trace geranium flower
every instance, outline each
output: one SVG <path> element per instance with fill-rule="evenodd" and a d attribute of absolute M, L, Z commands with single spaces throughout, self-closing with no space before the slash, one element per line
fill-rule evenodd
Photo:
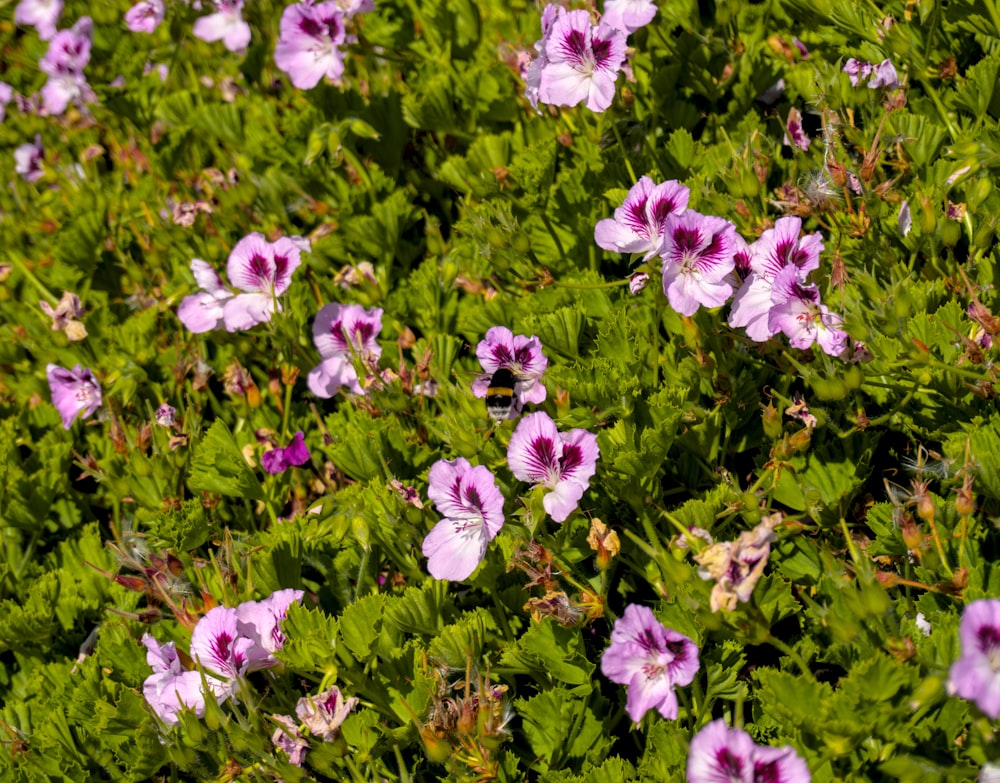
<path fill-rule="evenodd" d="M 210 610 L 199 620 L 192 633 L 190 655 L 194 662 L 206 670 L 213 693 L 221 703 L 236 691 L 238 678 L 247 673 L 251 657 L 263 659 L 268 653 L 258 647 L 253 640 L 239 631 L 236 608 L 217 606 Z"/>
<path fill-rule="evenodd" d="M 164 0 L 140 0 L 125 13 L 125 23 L 131 32 L 153 33 L 158 26 L 163 22 L 166 10 Z"/>
<path fill-rule="evenodd" d="M 267 598 L 260 601 L 245 601 L 235 608 L 238 632 L 253 641 L 254 648 L 249 650 L 247 670 L 252 671 L 277 665 L 278 661 L 272 654 L 283 647 L 285 637 L 280 626 L 286 615 L 288 607 L 293 603 L 301 600 L 304 595 L 303 590 L 283 589 L 273 593 Z"/>
<path fill-rule="evenodd" d="M 664 226 L 663 240 L 659 253 L 663 261 L 662 275 L 664 292 L 672 308 L 681 315 L 690 316 L 698 310 L 699 306 L 718 307 L 725 303 L 734 291 L 729 277 L 734 268 L 735 227 L 727 220 L 689 210 L 680 215 L 669 215 Z"/>
<path fill-rule="evenodd" d="M 49 40 L 56 32 L 58 20 L 63 9 L 63 0 L 21 0 L 14 12 L 14 20 L 15 24 L 35 27 L 39 37 L 43 40 Z"/>
<path fill-rule="evenodd" d="M 101 389 L 92 371 L 77 364 L 71 371 L 53 364 L 47 364 L 47 377 L 54 405 L 62 418 L 64 428 L 68 430 L 78 415 L 85 419 L 94 413 L 102 403 Z"/>
<path fill-rule="evenodd" d="M 789 265 L 776 276 L 771 289 L 772 306 L 768 318 L 769 329 L 773 332 L 782 331 L 789 339 L 789 343 L 795 348 L 806 349 L 816 341 L 827 355 L 838 356 L 846 349 L 847 334 L 838 327 L 842 320 L 840 316 L 829 312 L 828 308 L 820 303 L 820 293 L 815 285 L 801 282 L 797 268 Z"/>
<path fill-rule="evenodd" d="M 309 388 L 317 397 L 330 398 L 341 388 L 346 386 L 352 394 L 363 394 L 355 366 L 355 359 L 366 365 L 375 365 L 381 355 L 382 349 L 376 339 L 381 330 L 383 309 L 379 308 L 368 310 L 359 305 L 343 305 L 332 303 L 326 305 L 318 312 L 313 325 L 314 341 L 322 359 L 321 363 L 310 372 L 307 380 Z"/>
<path fill-rule="evenodd" d="M 299 727 L 292 717 L 285 715 L 271 715 L 272 719 L 279 725 L 272 735 L 272 743 L 279 749 L 285 752 L 289 758 L 289 763 L 301 767 L 304 761 L 310 743 L 302 735 Z"/>
<path fill-rule="evenodd" d="M 657 11 L 655 0 L 606 0 L 604 4 L 604 12 L 600 22 L 610 27 L 618 29 L 630 34 L 650 23 L 654 17 Z"/>
<path fill-rule="evenodd" d="M 644 253 L 644 260 L 648 260 L 654 256 L 662 243 L 665 224 L 669 215 L 680 215 L 686 210 L 690 193 L 687 187 L 675 180 L 668 181 L 654 185 L 653 180 L 644 175 L 630 190 L 621 207 L 615 209 L 613 219 L 603 219 L 597 223 L 594 234 L 595 242 L 605 250 L 623 253 Z"/>
<path fill-rule="evenodd" d="M 242 19 L 242 10 L 245 0 L 214 0 L 216 12 L 196 20 L 193 27 L 193 34 L 198 38 L 207 42 L 213 42 L 222 40 L 227 50 L 234 52 L 240 52 L 246 49 L 251 39 L 251 30 L 248 24 Z"/>
<path fill-rule="evenodd" d="M 601 672 L 612 681 L 629 687 L 626 710 L 634 722 L 639 722 L 648 710 L 654 708 L 665 718 L 675 719 L 679 711 L 674 687 L 689 685 L 700 667 L 698 648 L 690 638 L 661 624 L 648 607 L 630 604 L 615 623 L 611 636 L 611 643 L 602 656 Z"/>
<path fill-rule="evenodd" d="M 555 19 L 545 42 L 545 63 L 541 69 L 538 100 L 551 105 L 575 106 L 583 101 L 591 111 L 602 112 L 609 108 L 614 98 L 616 79 L 625 58 L 626 33 L 605 24 L 592 27 L 589 12 L 581 9 L 567 12 Z"/>
<path fill-rule="evenodd" d="M 548 64 L 548 58 L 546 52 L 546 45 L 551 32 L 553 21 L 565 15 L 566 11 L 562 6 L 550 3 L 544 9 L 541 18 L 542 38 L 535 42 L 534 47 L 536 55 L 528 64 L 526 70 L 522 67 L 526 87 L 525 94 L 534 109 L 538 111 L 539 91 L 542 71 Z"/>
<path fill-rule="evenodd" d="M 802 116 L 800 111 L 796 107 L 792 107 L 789 112 L 786 124 L 786 132 L 783 140 L 783 144 L 790 146 L 794 145 L 806 152 L 809 148 L 811 141 L 805 133 L 802 124 Z"/>
<path fill-rule="evenodd" d="M 868 84 L 869 89 L 875 89 L 879 87 L 884 87 L 888 89 L 894 89 L 899 87 L 898 75 L 893 65 L 889 59 L 885 59 L 878 65 L 874 67 L 874 73 Z"/>
<path fill-rule="evenodd" d="M 428 571 L 437 579 L 459 581 L 468 578 L 483 559 L 489 542 L 497 535 L 504 523 L 503 506 L 504 498 L 496 484 L 494 475 L 484 466 L 473 466 L 462 457 L 452 462 L 440 460 L 431 467 L 428 479 L 428 495 L 443 518 L 423 540 L 422 552 L 428 559 Z"/>
<path fill-rule="evenodd" d="M 331 742 L 337 738 L 341 725 L 360 700 L 356 697 L 344 698 L 337 686 L 333 686 L 316 695 L 300 698 L 296 707 L 296 715 L 308 729 L 311 735 L 322 738 L 325 742 Z"/>
<path fill-rule="evenodd" d="M 720 719 L 707 724 L 691 741 L 687 767 L 687 783 L 792 783 L 809 783 L 811 778 L 808 766 L 790 745 L 779 748 L 756 745 L 748 733 L 738 728 L 730 728 Z"/>
<path fill-rule="evenodd" d="M 959 633 L 962 655 L 951 667 L 948 686 L 949 692 L 974 702 L 981 712 L 994 721 L 1000 716 L 1000 599 L 980 599 L 970 603 L 964 608 Z"/>
<path fill-rule="evenodd" d="M 279 474 L 294 466 L 300 466 L 306 464 L 310 459 L 311 455 L 304 443 L 304 435 L 303 431 L 298 431 L 288 446 L 267 451 L 261 456 L 261 463 L 265 471 L 272 474 Z"/>
<path fill-rule="evenodd" d="M 204 716 L 205 702 L 201 674 L 197 671 L 185 670 L 181 665 L 174 642 L 161 645 L 154 637 L 146 633 L 141 640 L 147 649 L 147 663 L 153 668 L 153 674 L 147 677 L 143 685 L 143 694 L 146 701 L 161 720 L 168 725 L 175 725 L 178 721 L 177 713 L 184 707 L 194 710 L 199 717 Z"/>
<path fill-rule="evenodd" d="M 14 150 L 15 172 L 21 175 L 24 180 L 30 183 L 38 181 L 44 174 L 42 163 L 44 156 L 44 150 L 41 144 L 41 136 L 36 134 L 34 142 L 20 145 Z"/>
<path fill-rule="evenodd" d="M 515 402 L 511 409 L 510 419 L 516 417 L 526 403 L 539 404 L 545 401 L 547 395 L 546 388 L 540 381 L 547 367 L 547 359 L 542 352 L 541 342 L 537 336 L 514 335 L 507 327 L 498 326 L 488 329 L 485 338 L 477 346 L 476 353 L 484 372 L 472 382 L 472 392 L 478 398 L 485 398 L 493 375 L 501 368 L 510 370 L 515 379 L 514 392 Z"/>
<path fill-rule="evenodd" d="M 763 519 L 753 530 L 742 532 L 736 541 L 713 543 L 693 558 L 701 567 L 697 573 L 703 580 L 714 579 L 716 583 L 711 594 L 710 605 L 712 612 L 734 610 L 738 601 L 744 603 L 749 601 L 754 587 L 759 580 L 768 561 L 771 543 L 776 539 L 773 530 L 781 520 L 781 513 L 776 513 Z"/>
<path fill-rule="evenodd" d="M 190 267 L 197 283 L 202 290 L 183 299 L 177 310 L 178 317 L 187 329 L 194 333 L 203 333 L 223 326 L 224 306 L 234 296 L 224 284 L 217 271 L 207 262 L 197 258 L 192 260 Z"/>
<path fill-rule="evenodd" d="M 562 522 L 576 509 L 594 474 L 599 453 L 596 435 L 582 429 L 574 429 L 567 433 L 560 433 L 552 419 L 544 412 L 539 411 L 524 417 L 519 423 L 511 438 L 508 449 L 508 464 L 516 478 L 551 489 L 543 498 L 544 510 L 557 522 Z"/>
<path fill-rule="evenodd" d="M 81 17 L 71 29 L 59 31 L 51 40 L 46 54 L 39 63 L 39 68 L 50 77 L 41 91 L 44 112 L 50 115 L 60 115 L 71 102 L 85 103 L 95 101 L 96 97 L 82 72 L 90 60 L 92 25 L 90 17 Z"/>
<path fill-rule="evenodd" d="M 344 70 L 343 57 L 339 47 L 345 42 L 345 34 L 343 12 L 334 1 L 315 4 L 309 3 L 296 3 L 285 8 L 280 22 L 280 35 L 275 52 L 275 60 L 277 67 L 289 74 L 292 84 L 299 89 L 312 89 L 325 77 L 337 84 Z"/>

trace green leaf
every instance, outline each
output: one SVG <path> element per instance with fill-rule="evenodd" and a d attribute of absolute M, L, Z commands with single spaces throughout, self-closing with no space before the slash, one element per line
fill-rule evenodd
<path fill-rule="evenodd" d="M 694 141 L 690 132 L 684 128 L 679 128 L 671 134 L 666 146 L 667 152 L 682 169 L 690 169 L 692 163 L 694 159 Z"/>
<path fill-rule="evenodd" d="M 608 715 L 607 701 L 595 694 L 588 700 L 562 688 L 554 688 L 527 699 L 515 700 L 515 707 L 522 721 L 522 729 L 541 768 L 557 769 L 577 759 L 586 758 L 593 760 L 600 760 L 612 744 L 599 715 Z"/>
<path fill-rule="evenodd" d="M 259 500 L 265 499 L 263 489 L 257 477 L 247 464 L 228 426 L 221 420 L 216 420 L 195 449 L 191 464 L 191 472 L 188 482 L 190 487 L 195 490 L 202 490 L 233 497 L 243 497 Z"/>
<path fill-rule="evenodd" d="M 340 619 L 340 637 L 348 649 L 359 663 L 364 664 L 370 655 L 372 646 L 378 637 L 380 630 L 384 608 L 388 599 L 383 594 L 373 594 L 353 603 L 344 610 Z"/>

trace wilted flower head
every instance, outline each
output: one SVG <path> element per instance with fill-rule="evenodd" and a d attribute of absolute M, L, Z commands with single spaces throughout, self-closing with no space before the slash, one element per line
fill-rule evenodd
<path fill-rule="evenodd" d="M 856 87 L 867 80 L 870 89 L 882 87 L 895 90 L 899 85 L 898 75 L 890 60 L 886 59 L 876 66 L 871 63 L 850 58 L 844 65 L 842 70 L 847 73 L 852 85 Z"/>
<path fill-rule="evenodd" d="M 221 40 L 229 51 L 240 52 L 246 49 L 251 39 L 251 30 L 248 24 L 242 19 L 242 10 L 245 0 L 212 0 L 216 11 L 195 21 L 193 28 L 193 34 L 198 38 L 207 42 L 213 42 Z"/>
<path fill-rule="evenodd" d="M 330 398 L 341 388 L 346 386 L 351 393 L 361 395 L 364 391 L 360 384 L 355 364 L 356 359 L 367 365 L 375 365 L 380 357 L 382 349 L 376 339 L 381 330 L 383 310 L 379 308 L 368 310 L 359 305 L 343 305 L 332 303 L 326 305 L 318 312 L 313 325 L 313 338 L 323 361 L 308 374 L 308 387 L 317 397 Z"/>
<path fill-rule="evenodd" d="M 678 701 L 673 687 L 689 685 L 700 667 L 697 647 L 690 638 L 661 624 L 648 607 L 630 604 L 615 623 L 611 636 L 611 643 L 602 656 L 600 671 L 613 682 L 628 686 L 627 711 L 633 721 L 638 722 L 649 709 L 655 708 L 664 718 L 675 719 L 678 713 Z"/>
<path fill-rule="evenodd" d="M 345 698 L 335 685 L 317 695 L 300 698 L 296 707 L 296 715 L 313 736 L 320 737 L 325 741 L 330 742 L 336 738 L 341 725 L 360 700 L 356 697 Z"/>
<path fill-rule="evenodd" d="M 511 418 L 515 417 L 526 403 L 538 404 L 545 401 L 547 392 L 540 380 L 546 369 L 548 361 L 543 353 L 539 337 L 533 336 L 514 335 L 507 327 L 497 326 L 489 329 L 485 337 L 477 346 L 476 353 L 484 373 L 472 383 L 472 393 L 479 398 L 485 398 L 493 375 L 501 368 L 510 370 L 515 378 L 514 392 L 515 402 L 511 410 Z"/>
<path fill-rule="evenodd" d="M 809 783 L 811 777 L 807 764 L 790 745 L 779 748 L 756 745 L 748 733 L 740 729 L 727 727 L 723 720 L 719 719 L 708 724 L 691 741 L 687 766 L 687 782 L 693 783 Z"/>
<path fill-rule="evenodd" d="M 790 146 L 794 145 L 806 152 L 812 142 L 805 133 L 802 124 L 802 116 L 800 111 L 796 107 L 792 107 L 789 111 L 788 118 L 786 124 L 786 131 L 783 143 Z"/>
<path fill-rule="evenodd" d="M 40 135 L 36 135 L 33 143 L 26 143 L 17 147 L 14 152 L 15 172 L 19 174 L 28 182 L 34 183 L 43 176 L 44 172 L 42 165 L 44 154 Z"/>
<path fill-rule="evenodd" d="M 285 8 L 281 19 L 279 40 L 275 52 L 275 60 L 277 67 L 289 74 L 292 84 L 299 89 L 312 89 L 324 78 L 338 84 L 344 69 L 343 55 L 339 48 L 345 41 L 344 13 L 335 2 L 312 3 L 305 2 L 291 5 Z"/>
<path fill-rule="evenodd" d="M 545 412 L 540 411 L 523 417 L 511 437 L 508 449 L 508 463 L 512 472 L 518 479 L 542 486 L 550 490 L 543 498 L 543 507 L 555 522 L 563 522 L 576 509 L 594 474 L 599 453 L 596 435 L 580 428 L 564 433 L 559 432 L 554 422 Z"/>
<path fill-rule="evenodd" d="M 781 521 L 781 513 L 776 513 L 765 518 L 751 531 L 744 532 L 733 542 L 722 542 L 714 543 L 693 557 L 701 567 L 697 573 L 703 579 L 715 579 L 716 583 L 711 594 L 710 604 L 712 612 L 734 610 L 738 601 L 745 603 L 749 601 L 751 594 L 767 563 L 771 543 L 775 540 L 774 529 Z"/>
<path fill-rule="evenodd" d="M 21 0 L 14 12 L 14 23 L 21 25 L 35 27 L 41 40 L 49 40 L 56 32 L 57 24 L 63 8 L 63 0 Z"/>
<path fill-rule="evenodd" d="M 654 256 L 662 243 L 665 224 L 669 215 L 681 215 L 687 207 L 690 192 L 687 187 L 675 180 L 654 184 L 651 178 L 643 176 L 630 190 L 621 207 L 615 209 L 614 218 L 600 220 L 595 227 L 595 242 L 606 250 L 623 253 L 644 253 L 644 260 L 648 260 Z"/>
<path fill-rule="evenodd" d="M 304 435 L 303 431 L 298 431 L 288 446 L 271 450 L 264 453 L 261 458 L 261 463 L 265 471 L 272 474 L 279 474 L 291 467 L 305 465 L 309 460 L 311 455 L 304 442 Z"/>
<path fill-rule="evenodd" d="M 735 227 L 727 220 L 689 210 L 680 215 L 669 215 L 664 226 L 663 242 L 658 251 L 663 261 L 662 271 L 664 292 L 672 308 L 681 315 L 690 316 L 702 306 L 717 307 L 725 303 L 733 293 L 730 277 L 734 267 Z"/>
<path fill-rule="evenodd" d="M 452 462 L 440 460 L 431 467 L 428 479 L 428 495 L 443 518 L 423 540 L 422 552 L 428 559 L 428 571 L 437 579 L 460 581 L 470 576 L 484 557 L 488 543 L 498 534 L 504 523 L 503 506 L 504 498 L 496 484 L 494 475 L 484 466 L 473 466 L 462 457 Z"/>
<path fill-rule="evenodd" d="M 92 371 L 77 364 L 71 371 L 53 364 L 47 364 L 47 377 L 54 405 L 62 418 L 64 428 L 68 430 L 78 415 L 82 413 L 82 418 L 87 418 L 99 408 L 102 402 L 101 389 Z"/>
<path fill-rule="evenodd" d="M 298 724 L 288 715 L 272 715 L 271 717 L 278 725 L 272 736 L 272 743 L 279 749 L 285 752 L 289 758 L 289 763 L 301 767 L 304 761 L 309 745 L 308 740 L 302 737 Z"/>
<path fill-rule="evenodd" d="M 165 17 L 165 5 L 164 0 L 140 0 L 126 12 L 125 21 L 130 31 L 134 32 L 153 33 Z"/>
<path fill-rule="evenodd" d="M 980 599 L 968 604 L 963 613 L 959 632 L 962 655 L 951 667 L 948 687 L 950 692 L 963 698 L 974 702 L 981 712 L 994 721 L 1000 716 L 1000 599 Z"/>
<path fill-rule="evenodd" d="M 52 331 L 59 331 L 65 330 L 69 340 L 76 341 L 84 339 L 87 335 L 87 330 L 79 319 L 83 313 L 82 303 L 78 296 L 69 292 L 64 292 L 57 306 L 53 309 L 49 303 L 43 300 L 39 302 L 40 309 L 52 319 Z"/>
<path fill-rule="evenodd" d="M 176 417 L 176 409 L 171 406 L 168 402 L 163 402 L 158 408 L 155 413 L 155 418 L 158 424 L 166 428 L 170 428 L 174 425 Z"/>
<path fill-rule="evenodd" d="M 602 24 L 593 27 L 587 10 L 574 10 L 558 15 L 543 38 L 544 59 L 540 66 L 538 97 L 541 102 L 559 106 L 575 106 L 583 101 L 591 111 L 602 112 L 609 108 L 614 98 L 617 75 L 625 58 L 626 32 Z"/>
<path fill-rule="evenodd" d="M 604 11 L 601 22 L 609 27 L 624 31 L 626 34 L 630 34 L 650 23 L 654 17 L 657 10 L 655 0 L 605 0 Z"/>

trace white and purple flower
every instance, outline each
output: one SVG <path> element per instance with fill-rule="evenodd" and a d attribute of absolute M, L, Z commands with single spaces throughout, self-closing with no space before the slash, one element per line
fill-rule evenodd
<path fill-rule="evenodd" d="M 563 433 L 559 432 L 554 422 L 546 413 L 540 411 L 523 417 L 511 437 L 508 449 L 508 463 L 512 472 L 518 479 L 542 486 L 550 490 L 543 498 L 543 507 L 555 522 L 563 522 L 576 509 L 594 474 L 599 453 L 596 436 L 582 428 Z"/>
<path fill-rule="evenodd" d="M 142 642 L 147 649 L 147 663 L 153 668 L 153 673 L 144 680 L 143 694 L 146 701 L 161 720 L 168 725 L 174 725 L 178 722 L 177 713 L 183 708 L 191 709 L 200 717 L 204 715 L 205 697 L 202 686 L 201 674 L 197 671 L 186 670 L 181 666 L 174 641 L 162 645 L 147 633 L 142 637 Z"/>
<path fill-rule="evenodd" d="M 805 762 L 791 746 L 776 747 L 756 745 L 749 734 L 739 728 L 730 728 L 720 719 L 707 724 L 691 741 L 687 766 L 687 782 L 693 783 L 809 783 L 811 775 Z"/>
<path fill-rule="evenodd" d="M 655 16 L 657 11 L 655 0 L 605 0 L 604 11 L 601 22 L 609 27 L 624 31 L 626 34 L 630 34 L 650 23 Z"/>
<path fill-rule="evenodd" d="M 275 60 L 277 67 L 289 74 L 292 84 L 299 89 L 312 89 L 325 77 L 337 85 L 344 70 L 343 55 L 340 48 L 345 41 L 344 13 L 335 1 L 315 4 L 307 2 L 294 4 L 285 8 L 280 22 L 280 37 L 275 50 Z"/>
<path fill-rule="evenodd" d="M 789 342 L 794 348 L 805 349 L 817 342 L 824 352 L 832 356 L 840 356 L 846 348 L 847 334 L 838 326 L 843 322 L 840 316 L 830 312 L 826 306 L 821 304 L 819 291 L 815 284 L 803 283 L 796 268 L 790 265 L 777 275 L 771 287 L 771 298 L 772 306 L 768 316 L 769 329 L 774 333 L 781 331 L 789 338 Z"/>
<path fill-rule="evenodd" d="M 277 474 L 287 471 L 290 467 L 304 465 L 310 460 L 311 455 L 304 442 L 304 435 L 303 431 L 298 431 L 288 446 L 270 450 L 264 453 L 261 458 L 261 463 L 265 471 L 272 474 Z"/>
<path fill-rule="evenodd" d="M 423 540 L 422 552 L 428 559 L 428 571 L 437 579 L 459 581 L 469 577 L 483 559 L 488 545 L 499 532 L 504 523 L 503 505 L 505 499 L 496 485 L 494 475 L 484 466 L 473 466 L 462 457 L 452 461 L 440 460 L 431 467 L 428 479 L 428 495 L 443 518 Z"/>
<path fill-rule="evenodd" d="M 302 590 L 284 589 L 273 593 L 267 598 L 260 601 L 245 601 L 235 608 L 238 630 L 240 634 L 252 640 L 254 646 L 248 652 L 248 671 L 253 671 L 278 665 L 278 661 L 272 654 L 283 647 L 285 640 L 281 625 L 291 604 L 301 600 L 305 594 Z"/>
<path fill-rule="evenodd" d="M 341 725 L 360 700 L 356 697 L 344 698 L 338 687 L 333 686 L 316 695 L 300 698 L 296 707 L 296 715 L 314 737 L 319 737 L 328 742 L 334 741 L 339 733 Z"/>
<path fill-rule="evenodd" d="M 869 89 L 875 89 L 882 87 L 889 89 L 894 89 L 900 86 L 898 74 L 890 60 L 886 59 L 877 65 L 871 63 L 850 58 L 846 62 L 842 70 L 847 74 L 852 85 L 856 87 L 867 80 Z"/>
<path fill-rule="evenodd" d="M 55 35 L 59 18 L 63 9 L 63 0 L 21 0 L 14 12 L 14 22 L 19 25 L 35 27 L 39 37 L 43 40 L 49 40 Z"/>
<path fill-rule="evenodd" d="M 352 394 L 363 394 L 355 364 L 356 359 L 367 367 L 374 367 L 381 355 L 382 349 L 376 339 L 381 330 L 383 309 L 379 308 L 368 310 L 359 305 L 344 305 L 332 303 L 326 305 L 318 312 L 313 325 L 313 337 L 322 360 L 308 375 L 308 387 L 317 397 L 330 398 L 345 386 Z"/>
<path fill-rule="evenodd" d="M 951 667 L 948 686 L 950 692 L 964 699 L 973 701 L 982 713 L 994 721 L 1000 716 L 1000 599 L 981 599 L 969 603 L 963 612 L 959 633 L 962 655 Z"/>
<path fill-rule="evenodd" d="M 625 57 L 626 32 L 601 24 L 595 27 L 591 23 L 589 12 L 581 9 L 557 15 L 543 39 L 544 60 L 540 67 L 538 97 L 541 102 L 559 106 L 575 106 L 583 101 L 591 111 L 602 112 L 609 108 L 615 96 L 615 83 Z"/>
<path fill-rule="evenodd" d="M 125 13 L 125 22 L 130 31 L 151 34 L 164 21 L 166 10 L 164 0 L 140 0 Z"/>
<path fill-rule="evenodd" d="M 193 34 L 198 38 L 207 42 L 213 42 L 222 40 L 228 51 L 235 52 L 241 52 L 247 48 L 251 39 L 251 29 L 242 16 L 242 10 L 245 0 L 214 0 L 215 13 L 200 18 L 195 21 L 193 28 Z"/>
<path fill-rule="evenodd" d="M 102 404 L 102 396 L 101 389 L 92 371 L 77 364 L 71 371 L 53 364 L 47 364 L 47 378 L 50 388 L 53 403 L 62 418 L 64 428 L 68 431 L 79 414 L 84 419 L 93 414 Z"/>
<path fill-rule="evenodd" d="M 689 189 L 675 180 L 654 184 L 650 177 L 644 175 L 630 190 L 621 207 L 615 209 L 613 219 L 603 219 L 596 224 L 594 235 L 596 244 L 606 250 L 622 253 L 644 253 L 644 260 L 648 260 L 654 256 L 662 243 L 666 221 L 670 215 L 680 215 L 686 210 L 690 193 Z"/>
<path fill-rule="evenodd" d="M 41 91 L 43 110 L 48 115 L 61 115 L 72 101 L 80 104 L 93 102 L 96 98 L 83 72 L 90 59 L 92 26 L 90 17 L 82 17 L 69 29 L 60 31 L 52 37 L 46 54 L 39 63 L 40 70 L 48 75 L 48 80 Z"/>
<path fill-rule="evenodd" d="M 720 217 L 708 216 L 689 210 L 679 215 L 669 215 L 664 226 L 663 241 L 658 253 L 663 260 L 662 271 L 664 292 L 672 308 L 678 313 L 685 316 L 693 315 L 701 306 L 718 307 L 725 303 L 733 293 L 731 275 L 735 266 L 734 258 L 736 230 L 732 223 Z"/>
<path fill-rule="evenodd" d="M 633 722 L 639 722 L 649 709 L 656 709 L 664 718 L 675 719 L 678 713 L 678 703 L 674 687 L 690 685 L 700 667 L 698 648 L 690 638 L 661 624 L 648 607 L 630 604 L 615 623 L 611 636 L 611 643 L 602 656 L 601 670 L 612 682 L 628 686 L 626 710 Z"/>
<path fill-rule="evenodd" d="M 507 327 L 497 326 L 489 329 L 485 337 L 477 346 L 476 353 L 484 372 L 472 382 L 472 392 L 478 398 L 486 398 L 492 376 L 501 368 L 510 370 L 515 379 L 514 390 L 514 399 L 509 418 L 515 418 L 521 411 L 526 403 L 539 404 L 545 401 L 547 392 L 541 380 L 549 362 L 542 352 L 541 342 L 537 336 L 514 335 Z"/>
<path fill-rule="evenodd" d="M 15 170 L 26 182 L 33 183 L 39 180 L 44 174 L 42 163 L 44 156 L 44 150 L 41 143 L 41 136 L 36 134 L 34 142 L 28 142 L 17 147 L 14 152 Z"/>

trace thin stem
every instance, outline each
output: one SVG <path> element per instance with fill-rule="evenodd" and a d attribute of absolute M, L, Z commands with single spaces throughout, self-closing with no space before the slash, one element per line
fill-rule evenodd
<path fill-rule="evenodd" d="M 624 143 L 616 122 L 612 122 L 611 125 L 613 133 L 621 150 L 624 163 L 630 176 L 632 183 L 637 182 L 637 178 L 630 161 Z"/>

